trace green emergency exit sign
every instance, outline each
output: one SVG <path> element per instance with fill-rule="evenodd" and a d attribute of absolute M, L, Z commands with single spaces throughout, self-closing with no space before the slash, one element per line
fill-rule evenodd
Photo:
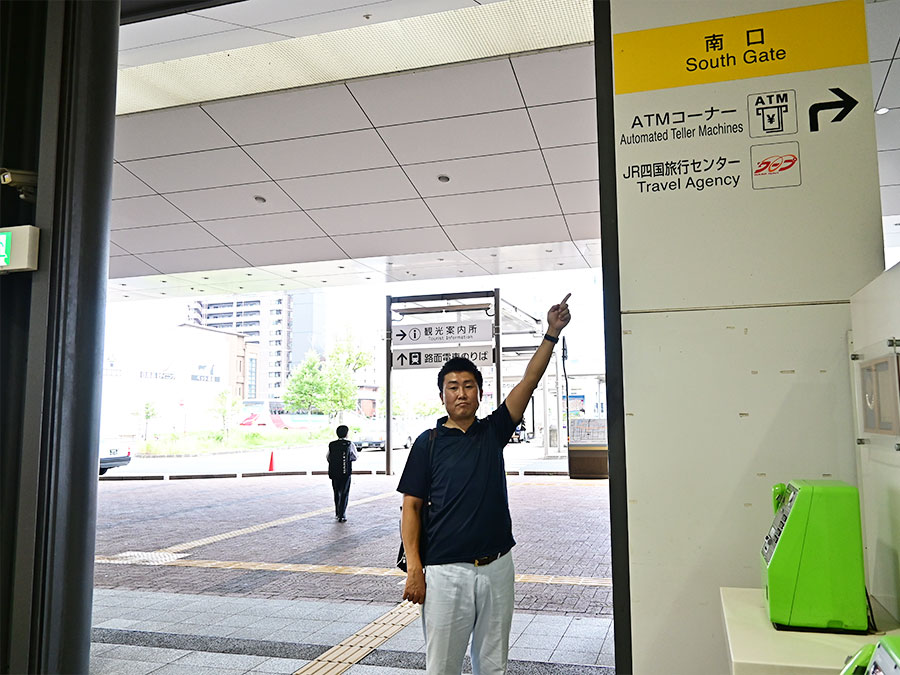
<path fill-rule="evenodd" d="M 28 225 L 0 229 L 0 275 L 22 271 L 36 271 L 38 266 L 38 256 L 39 228 Z"/>
<path fill-rule="evenodd" d="M 7 267 L 10 263 L 12 244 L 12 232 L 0 232 L 0 267 Z"/>

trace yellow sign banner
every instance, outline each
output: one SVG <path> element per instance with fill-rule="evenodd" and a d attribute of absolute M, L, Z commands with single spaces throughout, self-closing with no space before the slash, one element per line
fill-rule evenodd
<path fill-rule="evenodd" d="M 615 93 L 621 94 L 861 64 L 868 63 L 864 0 L 842 0 L 833 2 L 740 16 L 617 34 L 613 37 Z"/>

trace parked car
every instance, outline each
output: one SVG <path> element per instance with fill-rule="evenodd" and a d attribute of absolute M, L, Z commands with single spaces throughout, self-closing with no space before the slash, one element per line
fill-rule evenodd
<path fill-rule="evenodd" d="M 101 439 L 99 451 L 99 475 L 104 475 L 109 469 L 124 466 L 130 463 L 131 459 L 131 443 L 127 439 L 115 438 L 109 438 L 105 439 Z"/>
<path fill-rule="evenodd" d="M 365 449 L 384 450 L 386 437 L 386 424 L 384 418 L 368 418 L 357 413 L 350 413 L 344 412 L 344 422 L 350 429 L 350 438 L 360 450 Z M 392 444 L 394 448 L 410 448 L 417 434 L 413 434 L 409 425 L 402 420 L 394 419 L 392 423 Z"/>

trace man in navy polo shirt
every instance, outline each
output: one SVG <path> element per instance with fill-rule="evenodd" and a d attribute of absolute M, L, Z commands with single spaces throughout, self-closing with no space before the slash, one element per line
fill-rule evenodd
<path fill-rule="evenodd" d="M 470 635 L 472 639 L 471 658 L 474 675 L 491 675 L 505 673 L 514 600 L 514 567 L 510 550 L 514 545 L 507 495 L 503 451 L 545 371 L 560 333 L 571 319 L 566 297 L 550 309 L 547 316 L 548 332 L 529 363 L 523 377 L 500 406 L 488 416 L 480 420 L 475 417 L 482 394 L 483 377 L 470 360 L 456 357 L 445 363 L 438 375 L 438 388 L 448 416 L 439 419 L 435 432 L 423 432 L 414 443 L 398 486 L 403 498 L 401 533 L 407 558 L 407 579 L 403 597 L 423 606 L 422 613 L 428 675 L 460 675 Z M 422 527 L 423 511 L 426 517 L 425 533 Z"/>

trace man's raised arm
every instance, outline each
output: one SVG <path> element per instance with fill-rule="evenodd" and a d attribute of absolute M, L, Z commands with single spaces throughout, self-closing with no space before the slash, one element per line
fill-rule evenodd
<path fill-rule="evenodd" d="M 560 303 L 552 306 L 548 312 L 547 319 L 547 334 L 530 360 L 527 366 L 522 380 L 515 386 L 506 399 L 506 405 L 512 419 L 516 421 L 522 418 L 529 401 L 534 391 L 541 379 L 549 363 L 556 341 L 547 337 L 558 338 L 561 332 L 569 322 L 571 318 L 567 302 L 572 293 L 568 293 Z"/>

